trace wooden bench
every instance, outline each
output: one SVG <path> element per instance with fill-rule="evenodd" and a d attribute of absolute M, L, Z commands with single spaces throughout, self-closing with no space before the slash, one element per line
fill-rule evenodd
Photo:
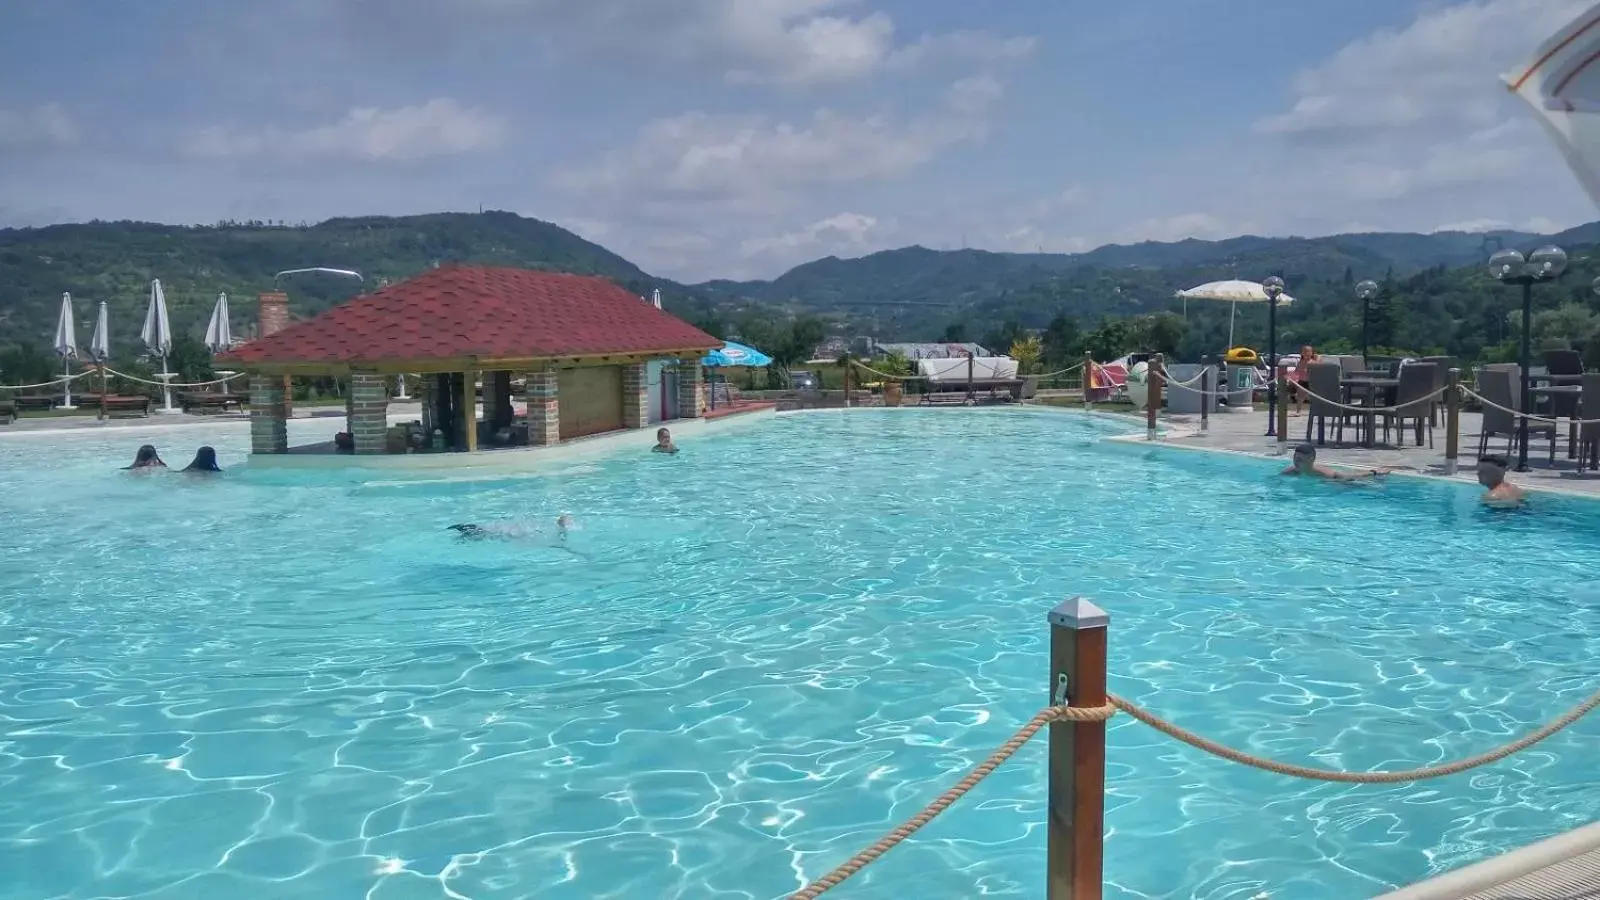
<path fill-rule="evenodd" d="M 141 395 L 108 395 L 103 400 L 103 408 L 108 416 L 118 416 L 127 417 L 136 416 L 149 417 L 151 410 L 151 401 L 149 397 Z"/>
<path fill-rule="evenodd" d="M 241 395 L 208 392 L 181 393 L 179 399 L 181 409 L 186 413 L 205 413 L 226 411 L 230 408 L 242 411 L 244 399 Z"/>
<path fill-rule="evenodd" d="M 965 405 L 968 400 L 968 394 L 964 391 L 945 391 L 921 394 L 921 405 Z"/>
<path fill-rule="evenodd" d="M 0 400 L 0 424 L 10 425 L 17 417 L 17 411 L 14 401 L 8 399 Z"/>
<path fill-rule="evenodd" d="M 17 411 L 46 412 L 53 410 L 60 401 L 61 397 L 33 395 L 29 396 L 17 396 L 13 400 Z"/>

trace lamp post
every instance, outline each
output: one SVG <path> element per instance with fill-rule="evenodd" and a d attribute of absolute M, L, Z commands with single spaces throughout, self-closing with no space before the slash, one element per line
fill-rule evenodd
<path fill-rule="evenodd" d="M 1566 253 L 1559 247 L 1548 245 L 1534 251 L 1526 257 L 1515 249 L 1504 249 L 1495 253 L 1489 260 L 1489 273 L 1503 284 L 1519 286 L 1522 292 L 1522 331 L 1520 345 L 1520 404 L 1518 428 L 1519 451 L 1516 472 L 1528 472 L 1528 416 L 1532 402 L 1529 370 L 1531 363 L 1531 346 L 1532 286 L 1536 283 L 1554 279 L 1565 271 L 1568 261 Z"/>
<path fill-rule="evenodd" d="M 1360 298 L 1362 311 L 1360 334 L 1361 355 L 1364 361 L 1368 355 L 1369 338 L 1370 302 L 1379 292 L 1379 285 L 1373 280 L 1364 280 L 1355 285 L 1356 294 Z"/>
<path fill-rule="evenodd" d="M 1277 346 L 1276 309 L 1279 300 L 1285 289 L 1285 283 L 1281 277 L 1275 275 L 1267 277 L 1262 283 L 1262 287 L 1267 297 L 1269 320 L 1268 360 L 1269 364 L 1268 411 L 1268 426 L 1266 435 L 1272 437 L 1276 435 L 1276 405 L 1279 400 L 1277 396 L 1278 361 Z"/>

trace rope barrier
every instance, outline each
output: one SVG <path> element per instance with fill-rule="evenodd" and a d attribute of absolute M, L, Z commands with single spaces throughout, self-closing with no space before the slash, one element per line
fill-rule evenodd
<path fill-rule="evenodd" d="M 1318 768 L 1280 762 L 1233 749 L 1174 724 L 1118 695 L 1108 695 L 1108 704 L 1100 707 L 1049 706 L 1043 709 L 955 785 L 896 828 L 825 875 L 792 894 L 790 900 L 815 900 L 888 852 L 938 816 L 1011 757 L 1052 721 L 1099 722 L 1108 720 L 1119 710 L 1164 734 L 1194 748 L 1226 760 L 1276 774 L 1326 782 L 1369 784 L 1412 782 L 1453 775 L 1499 761 L 1536 744 L 1569 727 L 1600 706 L 1599 689 L 1555 719 L 1517 739 L 1490 750 L 1448 763 L 1406 770 L 1355 772 Z"/>
<path fill-rule="evenodd" d="M 1473 397 L 1486 406 L 1491 407 L 1518 417 L 1522 417 L 1524 413 L 1504 406 L 1488 399 L 1463 385 L 1462 390 L 1466 395 Z M 1573 425 L 1583 425 L 1600 424 L 1600 419 L 1571 419 L 1565 420 L 1541 416 L 1529 413 L 1525 416 L 1531 421 L 1538 421 L 1554 425 L 1566 421 Z"/>
<path fill-rule="evenodd" d="M 204 387 L 226 383 L 241 376 L 236 374 L 209 381 L 194 383 L 169 383 L 157 380 L 146 379 L 106 368 L 106 372 L 113 376 L 138 383 L 161 387 L 184 388 Z"/>
<path fill-rule="evenodd" d="M 0 385 L 0 390 L 12 391 L 45 388 L 60 385 L 94 373 L 88 372 L 83 372 L 67 376 L 63 376 L 47 382 L 34 384 L 12 385 Z"/>
<path fill-rule="evenodd" d="M 1042 710 L 956 784 L 899 826 L 828 873 L 814 880 L 792 895 L 790 900 L 813 900 L 857 873 L 930 822 L 1010 758 L 1048 724 L 1054 721 L 1101 722 L 1108 720 L 1115 714 L 1115 706 L 1109 705 L 1098 707 L 1049 706 Z"/>

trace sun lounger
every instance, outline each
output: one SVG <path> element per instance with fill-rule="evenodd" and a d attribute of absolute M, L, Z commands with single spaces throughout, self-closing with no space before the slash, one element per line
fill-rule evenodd
<path fill-rule="evenodd" d="M 15 397 L 13 401 L 18 412 L 30 411 L 35 412 L 47 412 L 53 410 L 60 401 L 61 397 L 51 396 L 26 395 Z"/>

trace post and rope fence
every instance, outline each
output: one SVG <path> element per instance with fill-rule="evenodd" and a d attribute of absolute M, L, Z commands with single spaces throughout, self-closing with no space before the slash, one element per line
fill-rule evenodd
<path fill-rule="evenodd" d="M 1276 401 L 1274 407 L 1276 419 L 1276 448 L 1281 455 L 1286 449 L 1288 426 L 1288 408 L 1290 396 L 1288 389 L 1288 367 L 1282 364 L 1281 360 L 1276 360 L 1274 372 Z"/>
<path fill-rule="evenodd" d="M 1207 355 L 1201 358 L 1200 417 L 1200 431 L 1202 435 L 1209 434 L 1210 416 L 1210 411 L 1213 401 L 1213 395 L 1211 389 L 1211 357 Z"/>
<path fill-rule="evenodd" d="M 1453 367 L 1448 370 L 1445 398 L 1446 404 L 1446 441 L 1444 474 L 1450 476 L 1457 475 L 1459 448 L 1461 400 L 1461 370 Z"/>
<path fill-rule="evenodd" d="M 815 900 L 864 869 L 940 815 L 1044 730 L 1048 738 L 1047 759 L 1046 900 L 1100 900 L 1103 894 L 1104 820 L 1106 773 L 1106 723 L 1119 711 L 1174 740 L 1221 759 L 1285 777 L 1346 784 L 1396 784 L 1446 777 L 1501 761 L 1573 725 L 1600 706 L 1600 690 L 1596 690 L 1558 716 L 1500 746 L 1453 761 L 1404 770 L 1347 771 L 1285 763 L 1226 746 L 1173 723 L 1158 714 L 1108 691 L 1109 614 L 1088 600 L 1074 597 L 1049 611 L 1049 703 L 959 781 L 883 837 L 790 895 L 790 900 Z"/>

